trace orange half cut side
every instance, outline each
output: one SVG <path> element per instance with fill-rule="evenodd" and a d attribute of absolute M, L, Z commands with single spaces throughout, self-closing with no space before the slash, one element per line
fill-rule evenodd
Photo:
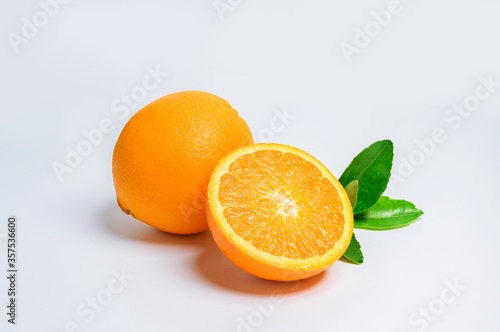
<path fill-rule="evenodd" d="M 325 166 L 315 158 L 303 151 L 293 147 L 279 144 L 255 144 L 242 147 L 230 153 L 219 162 L 211 176 L 208 188 L 207 213 L 210 229 L 218 246 L 231 261 L 244 270 L 259 277 L 274 280 L 297 280 L 315 275 L 323 271 L 341 257 L 349 245 L 353 230 L 353 219 L 352 208 L 344 188 Z"/>

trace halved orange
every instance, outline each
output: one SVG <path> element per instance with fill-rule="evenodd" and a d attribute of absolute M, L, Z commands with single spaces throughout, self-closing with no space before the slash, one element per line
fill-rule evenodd
<path fill-rule="evenodd" d="M 353 231 L 353 219 L 352 208 L 344 188 L 322 163 L 302 150 L 290 146 L 277 144 L 252 144 L 234 150 L 219 162 L 211 176 L 208 189 L 207 212 L 209 227 L 219 248 L 230 260 L 242 269 L 261 278 L 276 280 L 296 280 L 306 278 L 322 272 L 342 256 L 349 244 Z"/>

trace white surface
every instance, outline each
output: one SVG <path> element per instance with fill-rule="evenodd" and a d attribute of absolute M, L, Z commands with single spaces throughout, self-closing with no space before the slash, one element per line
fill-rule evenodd
<path fill-rule="evenodd" d="M 1 233 L 5 234 L 7 214 L 19 216 L 20 271 L 18 325 L 6 324 L 5 308 L 0 311 L 0 331 L 64 331 L 67 322 L 75 321 L 83 331 L 237 331 L 243 319 L 259 318 L 258 304 L 267 305 L 274 291 L 285 295 L 253 330 L 257 331 L 418 331 L 420 326 L 412 326 L 409 318 L 421 308 L 433 305 L 444 311 L 428 324 L 428 331 L 499 331 L 500 286 L 498 201 L 500 192 L 500 88 L 456 129 L 442 118 L 446 110 L 473 93 L 479 77 L 491 75 L 500 81 L 498 1 L 402 1 L 403 9 L 377 37 L 348 63 L 339 48 L 341 41 L 352 43 L 356 26 L 362 27 L 371 20 L 370 11 L 387 8 L 388 1 L 363 1 L 335 3 L 331 1 L 243 1 L 221 20 L 210 1 L 74 1 L 64 6 L 34 38 L 14 52 L 6 36 L 10 32 L 20 33 L 23 17 L 30 17 L 40 9 L 37 1 L 3 2 L 0 8 L 2 106 L 0 122 Z M 442 128 L 448 137 L 410 176 L 387 191 L 388 196 L 409 199 L 425 212 L 424 218 L 407 228 L 385 232 L 356 231 L 366 260 L 360 267 L 340 261 L 322 275 L 296 284 L 264 281 L 240 271 L 219 252 L 209 233 L 186 237 L 163 234 L 123 214 L 116 205 L 111 173 L 111 153 L 119 132 L 134 111 L 167 93 L 190 89 L 210 91 L 228 100 L 248 123 L 257 139 L 274 116 L 273 109 L 285 109 L 296 116 L 281 131 L 275 132 L 273 141 L 300 147 L 321 160 L 337 177 L 357 153 L 377 139 L 390 138 L 395 142 L 395 169 L 417 149 L 416 141 L 430 137 L 433 129 Z M 53 161 L 64 162 L 66 145 L 74 148 L 84 137 L 81 131 L 96 128 L 103 118 L 110 118 L 115 129 L 60 183 L 52 169 Z M 158 65 L 171 74 L 123 119 L 111 110 L 114 101 L 141 83 L 147 68 Z M 83 302 L 101 292 L 122 268 L 135 277 L 90 323 L 75 311 Z M 454 278 L 466 287 L 455 300 L 441 308 L 438 300 Z M 0 271 L 0 303 L 6 304 L 6 280 Z M 1 239 L 0 269 L 5 272 L 5 239 Z"/>

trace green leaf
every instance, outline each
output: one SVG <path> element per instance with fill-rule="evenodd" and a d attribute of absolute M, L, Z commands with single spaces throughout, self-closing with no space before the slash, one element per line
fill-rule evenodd
<path fill-rule="evenodd" d="M 423 211 L 416 208 L 414 204 L 404 200 L 394 200 L 383 195 L 377 202 L 376 204 L 366 211 L 354 215 L 354 227 L 357 228 L 373 230 L 387 230 L 399 228 L 407 226 L 418 218 L 423 215 Z"/>
<path fill-rule="evenodd" d="M 363 255 L 361 251 L 361 246 L 360 244 L 355 237 L 354 233 L 353 233 L 350 244 L 349 245 L 347 249 L 344 253 L 343 256 L 352 262 L 356 264 L 360 264 L 363 263 L 364 259 Z"/>
<path fill-rule="evenodd" d="M 382 140 L 374 143 L 360 153 L 355 157 L 339 179 L 340 183 L 345 187 L 353 181 L 357 180 L 359 185 L 356 203 L 353 213 L 357 213 L 365 211 L 375 204 L 387 187 L 391 173 L 393 157 L 393 143 L 389 140 Z"/>
<path fill-rule="evenodd" d="M 353 210 L 356 205 L 358 189 L 359 188 L 357 180 L 355 180 L 351 182 L 345 187 L 345 190 L 349 198 Z"/>

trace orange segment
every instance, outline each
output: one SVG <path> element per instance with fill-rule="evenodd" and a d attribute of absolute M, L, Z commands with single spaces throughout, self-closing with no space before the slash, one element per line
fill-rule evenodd
<path fill-rule="evenodd" d="M 353 222 L 352 209 L 344 189 L 333 175 L 317 160 L 299 149 L 284 145 L 274 144 L 254 144 L 237 149 L 221 160 L 215 169 L 209 182 L 208 193 L 207 212 L 210 228 L 219 247 L 234 263 L 246 271 L 263 278 L 277 280 L 292 280 L 305 278 L 321 272 L 341 256 L 346 249 L 352 236 Z"/>

